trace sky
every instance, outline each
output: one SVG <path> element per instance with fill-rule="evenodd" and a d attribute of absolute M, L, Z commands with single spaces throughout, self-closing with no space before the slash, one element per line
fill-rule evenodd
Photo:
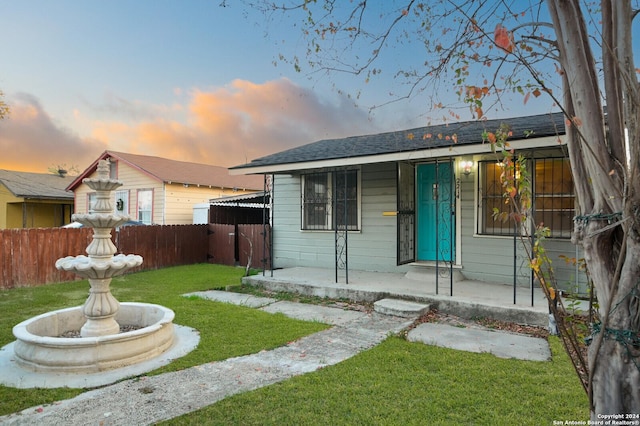
<path fill-rule="evenodd" d="M 395 84 L 391 76 L 366 86 L 360 77 L 339 76 L 320 78 L 278 61 L 278 57 L 304 54 L 306 46 L 298 28 L 279 20 L 264 22 L 264 16 L 238 3 L 227 1 L 227 7 L 220 7 L 220 1 L 136 0 L 0 0 L 0 89 L 12 111 L 8 119 L 0 120 L 0 169 L 47 173 L 49 168 L 61 166 L 83 172 L 105 149 L 229 167 L 269 154 L 322 139 L 405 129 L 428 125 L 426 100 L 419 97 L 370 110 L 371 106 L 387 103 Z M 548 111 L 548 104 L 522 106 L 519 102 L 506 116 Z M 396 55 L 419 55 L 419 46 L 410 46 Z M 397 57 L 391 54 L 378 66 L 392 68 Z M 346 95 L 365 87 L 357 100 Z"/>

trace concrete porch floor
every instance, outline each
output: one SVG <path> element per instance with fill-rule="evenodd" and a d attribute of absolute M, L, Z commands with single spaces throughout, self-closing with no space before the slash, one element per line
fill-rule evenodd
<path fill-rule="evenodd" d="M 543 326 L 548 326 L 548 306 L 541 288 L 534 288 L 532 305 L 532 293 L 530 287 L 516 287 L 516 301 L 514 305 L 514 288 L 510 285 L 469 280 L 453 281 L 453 296 L 450 296 L 450 282 L 448 277 L 439 279 L 437 295 L 435 277 L 426 275 L 423 280 L 412 275 L 410 279 L 402 273 L 389 273 L 354 271 L 349 271 L 349 283 L 345 284 L 344 271 L 339 271 L 339 282 L 335 283 L 335 271 L 330 269 L 299 267 L 272 270 L 242 279 L 244 284 L 262 287 L 268 290 L 297 293 L 305 295 L 351 300 L 357 302 L 369 303 L 386 298 L 408 300 L 428 304 L 442 312 L 470 319 L 482 317 L 525 324 Z"/>

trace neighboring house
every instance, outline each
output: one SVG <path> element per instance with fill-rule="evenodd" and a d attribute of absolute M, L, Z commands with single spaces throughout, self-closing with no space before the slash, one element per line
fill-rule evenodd
<path fill-rule="evenodd" d="M 561 113 L 508 119 L 455 123 L 386 133 L 320 141 L 267 156 L 231 168 L 231 174 L 256 174 L 273 175 L 272 213 L 273 217 L 272 265 L 276 268 L 303 266 L 338 268 L 346 261 L 348 269 L 387 272 L 407 272 L 427 266 L 468 279 L 528 286 L 532 281 L 528 259 L 518 236 L 522 230 L 512 224 L 494 220 L 494 208 L 503 211 L 507 209 L 500 180 L 502 169 L 498 163 L 501 153 L 493 153 L 491 144 L 482 142 L 483 131 L 495 132 L 503 122 L 511 128 L 510 148 L 526 158 L 533 186 L 533 223 L 543 223 L 551 229 L 551 237 L 546 239 L 548 255 L 554 263 L 556 277 L 561 288 L 586 293 L 585 274 L 563 260 L 562 256 L 579 258 L 582 254 L 570 241 L 573 228 L 575 194 L 564 138 L 565 126 Z M 344 235 L 345 223 L 349 231 Z"/>
<path fill-rule="evenodd" d="M 116 212 L 148 224 L 191 224 L 193 220 L 193 211 L 194 205 L 208 201 L 212 198 L 249 193 L 263 189 L 263 178 L 259 176 L 230 176 L 227 168 L 210 165 L 172 160 L 160 157 L 130 154 L 112 151 L 106 151 L 67 187 L 75 193 L 75 213 L 90 213 L 97 194 L 83 183 L 82 179 L 97 177 L 96 168 L 99 160 L 109 159 L 111 169 L 111 177 L 120 181 L 124 184 L 115 190 L 113 204 Z"/>
<path fill-rule="evenodd" d="M 61 170 L 59 174 L 45 174 L 6 170 L 0 170 L 0 228 L 18 228 L 57 227 L 69 222 L 73 209 L 73 193 L 65 190 L 73 178 L 66 176 L 66 172 Z"/>

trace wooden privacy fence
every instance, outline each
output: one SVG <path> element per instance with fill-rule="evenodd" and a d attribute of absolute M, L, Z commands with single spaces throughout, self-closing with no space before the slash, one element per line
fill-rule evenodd
<path fill-rule="evenodd" d="M 251 267 L 261 269 L 265 267 L 270 270 L 269 227 L 261 224 L 240 224 L 236 225 L 218 224 L 209 224 L 209 253 L 208 258 L 211 263 L 246 266 L 250 255 L 251 255 Z M 267 264 L 262 264 L 264 260 Z"/>
<path fill-rule="evenodd" d="M 80 278 L 72 273 L 58 271 L 55 267 L 56 260 L 63 257 L 86 254 L 86 247 L 92 241 L 93 230 L 89 228 L 32 228 L 30 229 L 0 229 L 0 288 L 5 289 L 24 286 L 34 286 L 54 282 L 72 281 Z M 208 240 L 207 235 L 207 225 L 163 225 L 161 226 L 130 226 L 122 227 L 117 231 L 112 229 L 112 239 L 119 253 L 142 255 L 144 262 L 135 271 L 152 269 L 185 264 L 203 263 L 207 261 Z"/>
<path fill-rule="evenodd" d="M 27 229 L 8 229 L 0 230 L 0 287 L 4 289 L 25 286 L 34 286 L 46 283 L 55 282 L 71 281 L 78 278 L 75 274 L 59 271 L 54 267 L 57 259 L 71 255 L 86 254 L 85 250 L 92 238 L 93 230 L 86 228 L 73 229 L 53 228 L 29 228 Z"/>
<path fill-rule="evenodd" d="M 207 225 L 164 225 L 160 226 L 130 226 L 122 227 L 116 232 L 112 232 L 114 243 L 118 249 L 118 253 L 142 255 L 144 261 L 140 267 L 133 269 L 133 271 L 156 269 L 172 266 L 207 262 L 207 250 L 208 246 L 207 233 Z"/>

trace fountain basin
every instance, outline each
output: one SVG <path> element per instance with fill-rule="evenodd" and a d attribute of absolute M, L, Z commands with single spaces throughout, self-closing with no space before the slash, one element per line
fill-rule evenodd
<path fill-rule="evenodd" d="M 49 312 L 24 321 L 13 328 L 13 333 L 16 338 L 14 353 L 17 364 L 26 369 L 38 372 L 91 373 L 120 368 L 139 363 L 157 356 L 161 354 L 172 346 L 175 335 L 172 321 L 175 315 L 172 310 L 159 305 L 140 303 L 121 303 L 115 318 L 120 325 L 137 326 L 142 328 L 122 333 L 90 337 L 57 337 L 67 332 L 80 330 L 86 321 L 82 306 Z"/>

